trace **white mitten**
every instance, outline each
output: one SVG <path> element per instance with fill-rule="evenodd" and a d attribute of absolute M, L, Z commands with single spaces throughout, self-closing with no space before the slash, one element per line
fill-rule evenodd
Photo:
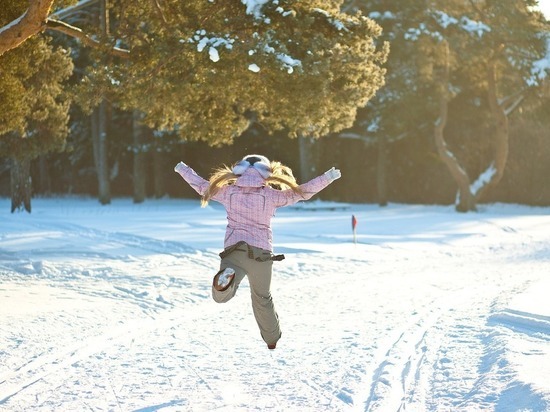
<path fill-rule="evenodd" d="M 325 175 L 331 182 L 341 177 L 341 173 L 340 170 L 333 167 L 332 168 L 324 173 Z"/>
<path fill-rule="evenodd" d="M 174 171 L 179 173 L 183 172 L 188 166 L 183 162 L 181 161 L 175 166 Z"/>

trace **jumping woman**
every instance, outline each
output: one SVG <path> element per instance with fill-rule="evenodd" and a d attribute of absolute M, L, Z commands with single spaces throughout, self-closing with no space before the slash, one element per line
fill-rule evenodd
<path fill-rule="evenodd" d="M 206 206 L 209 200 L 217 201 L 225 207 L 228 221 L 219 271 L 214 277 L 212 287 L 212 295 L 214 300 L 219 303 L 227 302 L 234 297 L 241 281 L 247 276 L 250 285 L 253 312 L 263 338 L 269 349 L 274 349 L 281 336 L 281 329 L 270 291 L 273 261 L 284 259 L 282 255 L 273 256 L 271 219 L 277 208 L 293 204 L 299 201 L 309 199 L 341 176 L 340 170 L 333 168 L 306 183 L 298 185 L 290 168 L 276 161 L 270 161 L 263 155 L 248 155 L 230 168 L 226 166 L 216 169 L 208 181 L 199 176 L 192 168 L 182 162 L 178 163 L 174 169 L 202 198 L 202 205 Z"/>

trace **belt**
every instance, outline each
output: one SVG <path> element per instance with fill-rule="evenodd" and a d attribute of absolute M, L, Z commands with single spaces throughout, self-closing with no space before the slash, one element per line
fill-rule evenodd
<path fill-rule="evenodd" d="M 254 251 L 250 245 L 243 241 L 240 241 L 235 244 L 225 249 L 219 255 L 222 259 L 230 254 L 235 251 L 247 251 L 249 258 L 259 262 L 272 261 L 281 261 L 285 259 L 284 254 L 275 255 L 270 252 L 270 256 L 265 258 L 261 257 L 254 257 Z M 242 246 L 246 247 L 246 249 L 241 249 Z"/>

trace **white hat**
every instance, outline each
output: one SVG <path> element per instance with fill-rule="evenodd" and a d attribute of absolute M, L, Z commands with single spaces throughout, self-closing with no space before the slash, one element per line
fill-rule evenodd
<path fill-rule="evenodd" d="M 272 170 L 271 169 L 270 162 L 265 156 L 253 154 L 246 156 L 233 167 L 232 172 L 236 175 L 241 175 L 250 167 L 254 167 L 261 175 L 266 180 L 271 174 Z"/>

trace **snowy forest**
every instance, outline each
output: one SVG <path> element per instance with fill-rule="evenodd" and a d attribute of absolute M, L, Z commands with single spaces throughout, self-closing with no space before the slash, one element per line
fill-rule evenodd
<path fill-rule="evenodd" d="M 550 23 L 538 9 L 536 0 L 303 0 L 182 1 L 172 0 L 6 0 L 0 12 L 0 196 L 11 197 L 11 211 L 31 210 L 31 197 L 74 194 L 96 197 L 101 204 L 109 204 L 113 197 L 130 197 L 138 204 L 149 198 L 195 196 L 172 171 L 175 164 L 182 159 L 205 177 L 216 166 L 235 162 L 248 153 L 260 153 L 289 165 L 302 182 L 335 165 L 342 170 L 341 183 L 323 192 L 322 199 L 385 205 L 389 202 L 454 205 L 458 212 L 473 211 L 482 202 L 503 202 L 550 206 Z"/>
<path fill-rule="evenodd" d="M 0 411 L 61 411 L 309 411 L 542 412 L 550 410 L 550 183 L 550 0 L 0 0 Z M 222 196 L 213 183 L 209 205 L 202 207 L 198 195 L 173 169 L 182 160 L 205 179 L 218 166 L 229 166 L 254 153 L 289 166 L 300 184 L 318 176 L 312 184 L 299 186 L 275 173 L 284 167 L 273 161 L 272 174 L 253 187 L 234 183 L 251 197 Z M 251 262 L 264 278 L 267 294 L 256 292 L 254 276 L 234 285 L 235 296 L 220 306 L 212 299 L 219 275 L 229 267 L 219 258 L 230 242 L 233 222 L 246 234 L 267 233 L 275 262 L 257 257 Z M 276 347 L 264 339 L 250 299 L 274 303 L 281 329 Z M 297 190 L 274 194 L 282 201 L 268 201 L 266 182 Z M 282 198 L 300 199 L 329 184 L 311 201 L 289 204 Z M 216 174 L 231 185 L 239 171 Z M 240 210 L 228 215 L 223 198 Z M 273 217 L 268 202 L 282 206 Z"/>

